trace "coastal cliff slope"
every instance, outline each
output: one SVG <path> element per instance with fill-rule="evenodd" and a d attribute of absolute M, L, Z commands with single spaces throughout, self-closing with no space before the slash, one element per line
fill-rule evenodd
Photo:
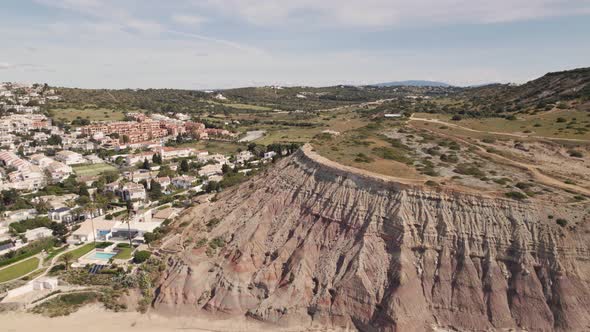
<path fill-rule="evenodd" d="M 552 206 L 544 202 L 520 201 L 429 187 L 369 173 L 339 165 L 316 154 L 307 144 L 302 149 L 240 186 L 219 194 L 214 202 L 199 205 L 183 218 L 191 223 L 183 234 L 175 253 L 170 255 L 153 303 L 156 310 L 189 314 L 203 311 L 250 317 L 282 325 L 316 324 L 354 328 L 364 331 L 427 331 L 437 328 L 464 330 L 491 330 L 513 328 L 540 331 L 590 330 L 590 262 L 588 212 L 574 206 Z M 204 237 L 225 244 L 214 251 L 210 245 L 194 246 L 194 241 Z M 220 220 L 216 227 L 204 227 L 212 220 Z M 558 225 L 557 218 L 569 221 L 566 227 Z"/>

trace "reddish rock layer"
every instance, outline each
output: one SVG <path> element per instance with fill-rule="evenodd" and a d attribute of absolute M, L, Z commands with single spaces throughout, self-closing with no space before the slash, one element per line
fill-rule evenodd
<path fill-rule="evenodd" d="M 439 327 L 466 330 L 488 330 L 515 328 L 539 331 L 564 330 L 590 330 L 589 252 L 587 231 L 588 212 L 448 191 L 435 191 L 374 176 L 337 165 L 318 156 L 308 147 L 281 161 L 269 171 L 235 189 L 223 193 L 216 202 L 195 207 L 190 218 L 196 225 L 216 217 L 223 220 L 207 237 L 222 236 L 228 244 L 213 257 L 207 257 L 203 249 L 189 248 L 169 259 L 169 267 L 162 279 L 154 304 L 158 310 L 192 312 L 203 310 L 249 316 L 283 325 L 316 323 L 337 326 L 353 326 L 362 331 L 421 331 Z M 547 216 L 563 217 L 578 225 L 575 232 L 559 226 Z M 191 237 L 197 239 L 204 235 L 195 232 Z"/>

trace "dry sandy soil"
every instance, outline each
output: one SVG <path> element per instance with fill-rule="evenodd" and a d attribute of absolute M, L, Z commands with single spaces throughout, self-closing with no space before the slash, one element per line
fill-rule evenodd
<path fill-rule="evenodd" d="M 274 325 L 265 324 L 243 318 L 232 317 L 231 319 L 208 319 L 204 317 L 167 317 L 151 313 L 143 314 L 136 312 L 125 312 L 117 313 L 105 310 L 99 305 L 91 305 L 82 308 L 77 312 L 68 316 L 49 318 L 41 315 L 19 312 L 6 312 L 0 314 L 0 330 L 4 332 L 28 332 L 32 331 L 57 332 L 81 331 L 90 332 L 102 332 L 107 331 L 128 332 L 195 331 L 213 331 L 218 332 L 241 331 L 281 331 L 285 332 L 296 331 L 336 331 L 326 329 L 302 327 L 293 327 L 286 329 L 282 329 Z"/>

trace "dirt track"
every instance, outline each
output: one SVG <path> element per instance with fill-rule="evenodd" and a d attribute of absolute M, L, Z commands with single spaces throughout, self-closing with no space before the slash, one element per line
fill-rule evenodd
<path fill-rule="evenodd" d="M 470 146 L 476 148 L 478 154 L 488 157 L 499 163 L 523 169 L 530 173 L 536 181 L 545 185 L 565 190 L 569 190 L 586 195 L 590 195 L 590 190 L 576 185 L 565 183 L 559 180 L 544 174 L 534 165 L 516 161 L 506 157 L 486 151 L 486 149 L 482 147 L 455 136 L 443 134 L 439 132 L 435 132 L 431 130 L 424 129 L 434 134 L 444 136 Z M 445 122 L 436 120 L 416 119 L 411 119 L 414 120 L 432 122 L 450 125 Z M 455 125 L 456 127 L 460 127 L 468 130 L 475 131 L 467 128 Z"/>

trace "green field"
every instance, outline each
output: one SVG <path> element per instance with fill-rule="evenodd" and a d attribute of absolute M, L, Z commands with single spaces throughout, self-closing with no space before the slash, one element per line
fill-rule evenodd
<path fill-rule="evenodd" d="M 0 282 L 4 282 L 19 278 L 33 271 L 38 267 L 39 263 L 39 259 L 37 257 L 33 257 L 28 259 L 8 267 L 0 270 Z"/>
<path fill-rule="evenodd" d="M 89 108 L 85 109 L 69 108 L 63 109 L 53 109 L 49 111 L 51 117 L 68 123 L 78 118 L 85 119 L 92 121 L 119 121 L 124 119 L 124 111 L 101 108 Z"/>
<path fill-rule="evenodd" d="M 79 165 L 72 166 L 73 169 L 75 173 L 79 176 L 96 176 L 108 171 L 114 171 L 118 170 L 115 167 L 105 163 L 101 164 Z"/>
<path fill-rule="evenodd" d="M 94 243 L 88 243 L 79 248 L 76 249 L 70 252 L 73 256 L 74 260 L 78 259 L 86 254 L 95 248 L 95 247 Z"/>
<path fill-rule="evenodd" d="M 121 259 L 126 260 L 131 259 L 133 250 L 133 248 L 118 248 L 119 250 L 119 252 L 112 258 L 117 259 Z"/>
<path fill-rule="evenodd" d="M 322 127 L 306 127 L 302 128 L 296 127 L 270 127 L 264 129 L 267 130 L 267 134 L 261 138 L 254 141 L 255 143 L 260 144 L 268 144 L 282 142 L 298 142 L 303 143 L 308 142 L 316 135 L 328 128 Z"/>
<path fill-rule="evenodd" d="M 209 100 L 206 102 L 213 104 L 222 105 L 224 106 L 242 110 L 263 111 L 270 111 L 273 109 L 268 107 L 256 105 L 247 104 L 239 103 L 228 103 L 209 101 Z"/>

